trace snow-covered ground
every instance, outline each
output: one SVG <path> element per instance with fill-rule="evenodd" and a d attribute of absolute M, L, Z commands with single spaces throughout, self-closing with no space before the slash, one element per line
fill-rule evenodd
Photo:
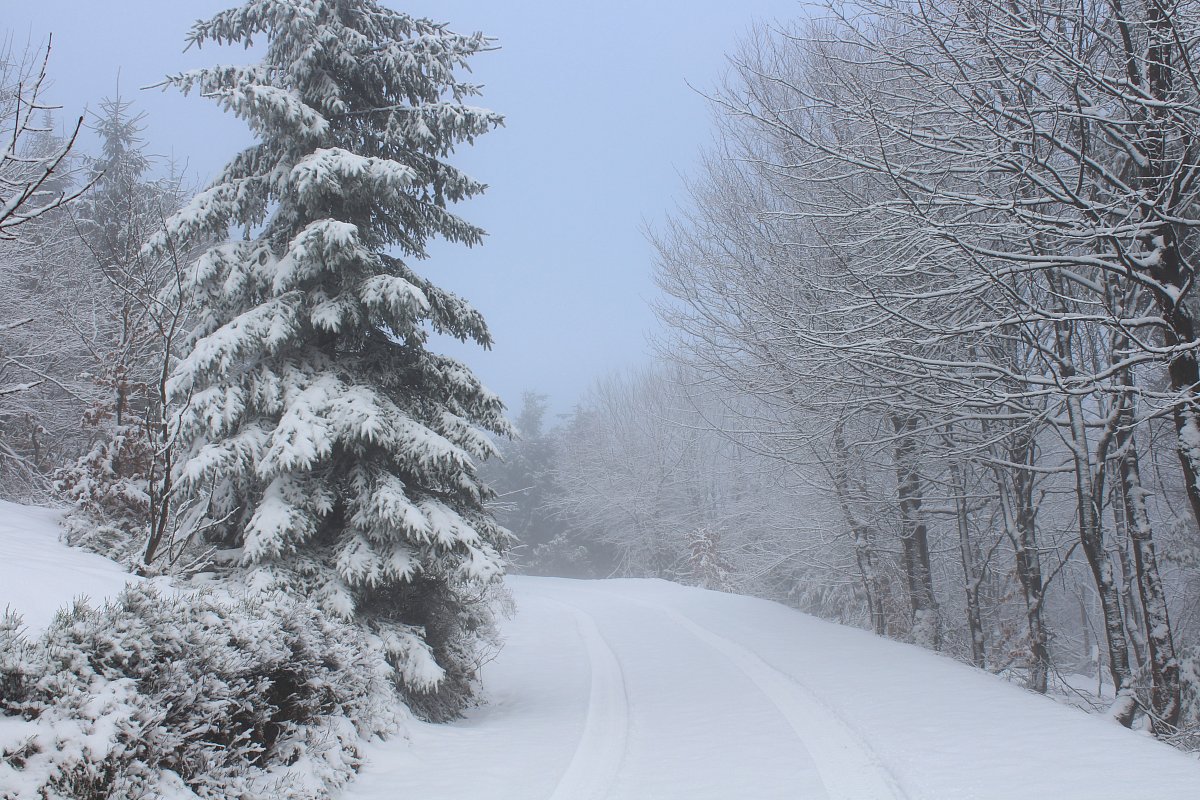
<path fill-rule="evenodd" d="M 768 798 L 908 800 L 1166 798 L 1200 797 L 1200 762 L 1158 742 L 926 651 L 814 619 L 771 602 L 687 588 L 660 581 L 599 581 L 511 578 L 519 613 L 507 626 L 508 645 L 485 669 L 488 704 L 453 726 L 414 726 L 410 741 L 376 745 L 372 762 L 346 795 L 353 800 L 388 800 L 405 797 L 580 800 L 628 798 L 642 800 L 764 800 Z"/>
<path fill-rule="evenodd" d="M 80 598 L 98 602 L 115 595 L 128 583 L 140 580 L 112 561 L 81 549 L 67 547 L 59 542 L 61 512 L 50 509 L 26 506 L 0 501 L 0 611 L 7 607 L 19 613 L 31 634 L 45 629 L 58 609 Z"/>
<path fill-rule="evenodd" d="M 660 581 L 598 581 L 510 578 L 519 613 L 506 625 L 508 645 L 484 670 L 487 702 L 455 725 L 412 724 L 408 738 L 371 744 L 367 769 L 345 792 L 345 800 L 389 800 L 412 797 L 506 800 L 668 800 L 766 800 L 770 798 L 893 800 L 997 798 L 1190 800 L 1200 795 L 1200 762 L 1150 739 L 928 652 L 820 621 L 767 601 L 682 587 Z M 55 512 L 0 503 L 0 603 L 21 612 L 32 629 L 44 627 L 58 607 L 81 595 L 98 600 L 116 593 L 132 577 L 108 560 L 59 544 Z"/>

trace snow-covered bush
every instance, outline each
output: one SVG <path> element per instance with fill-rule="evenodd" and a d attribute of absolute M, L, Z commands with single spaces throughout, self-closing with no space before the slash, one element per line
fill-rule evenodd
<path fill-rule="evenodd" d="M 82 416 L 80 430 L 88 442 L 76 459 L 68 460 L 53 473 L 53 489 L 74 508 L 67 520 L 67 540 L 133 566 L 143 573 L 164 570 L 161 543 L 173 526 L 175 506 L 170 497 L 170 470 L 174 450 L 173 412 L 167 408 L 163 394 L 166 371 L 176 354 L 178 338 L 188 322 L 187 294 L 178 291 L 178 274 L 187 252 L 176 249 L 151 258 L 140 252 L 143 242 L 161 228 L 163 217 L 178 208 L 187 192 L 174 173 L 161 179 L 150 177 L 154 159 L 146 153 L 141 133 L 144 115 L 133 112 L 131 103 L 118 97 L 101 101 L 96 127 L 101 139 L 101 154 L 86 161 L 93 188 L 76 203 L 71 230 L 83 253 L 71 260 L 73 271 L 58 279 L 67 296 L 63 301 L 97 307 L 92 324 L 67 326 L 74 337 L 68 344 L 90 355 L 81 379 L 90 383 L 83 395 L 91 399 Z M 75 283 L 89 287 L 82 295 Z"/>
<path fill-rule="evenodd" d="M 498 652 L 501 642 L 494 611 L 505 608 L 511 603 L 502 584 L 479 586 L 474 589 L 440 580 L 419 579 L 394 586 L 389 591 L 376 597 L 366 612 L 374 619 L 390 620 L 392 624 L 380 628 L 383 635 L 399 626 L 419 628 L 421 649 L 412 648 L 413 662 L 396 664 L 400 679 L 397 684 L 408 707 L 425 720 L 443 722 L 456 718 L 473 700 L 473 688 L 479 678 L 479 668 Z M 430 673 L 425 681 L 413 681 L 412 674 L 421 674 L 422 668 Z"/>
<path fill-rule="evenodd" d="M 1190 752 L 1200 752 L 1200 647 L 1187 647 L 1180 655 L 1181 710 L 1177 731 L 1169 739 L 1173 745 Z"/>
<path fill-rule="evenodd" d="M 732 591 L 735 583 L 730 565 L 723 551 L 720 531 L 703 527 L 690 534 L 690 551 L 688 562 L 692 583 L 702 588 L 723 591 Z"/>
<path fill-rule="evenodd" d="M 222 600 L 211 594 L 165 597 L 150 585 L 132 586 L 101 609 L 81 604 L 61 612 L 43 635 L 31 641 L 22 635 L 20 620 L 9 614 L 0 625 L 0 799 L 32 798 L 319 798 L 348 781 L 360 763 L 358 746 L 363 736 L 386 735 L 397 726 L 392 673 L 382 656 L 382 647 L 356 627 L 339 623 L 278 592 L 241 600 Z"/>
<path fill-rule="evenodd" d="M 109 425 L 104 437 L 95 442 L 90 450 L 74 462 L 56 470 L 53 477 L 55 491 L 74 506 L 64 521 L 67 541 L 122 562 L 129 562 L 144 545 L 145 533 L 148 527 L 151 503 L 147 475 L 154 456 L 152 445 L 139 427 L 128 425 Z"/>
<path fill-rule="evenodd" d="M 480 668 L 501 646 L 496 613 L 506 613 L 512 603 L 502 582 L 468 583 L 422 574 L 409 581 L 378 587 L 357 609 L 356 617 L 346 617 L 320 610 L 335 625 L 360 626 L 382 643 L 384 657 L 393 670 L 391 678 L 408 708 L 427 721 L 444 722 L 458 717 L 473 701 Z M 293 564 L 235 570 L 225 574 L 225 579 L 258 587 L 269 586 L 290 596 L 321 597 L 324 570 L 313 558 L 298 557 Z"/>

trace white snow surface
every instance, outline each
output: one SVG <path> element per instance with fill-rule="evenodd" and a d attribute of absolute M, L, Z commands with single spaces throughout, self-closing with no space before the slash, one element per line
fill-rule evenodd
<path fill-rule="evenodd" d="M 341 800 L 393 800 L 418 796 L 445 800 L 769 800 L 965 800 L 1145 798 L 1190 800 L 1200 795 L 1200 762 L 1149 738 L 927 651 L 815 619 L 772 602 L 647 580 L 586 581 L 509 577 L 518 612 L 505 626 L 506 646 L 484 669 L 485 703 L 449 726 L 408 723 L 408 737 L 368 744 L 368 764 Z M 137 579 L 109 560 L 60 543 L 57 511 L 0 503 L 0 604 L 21 613 L 32 632 L 45 628 L 58 608 L 83 595 L 98 603 Z"/>
<path fill-rule="evenodd" d="M 645 580 L 581 581 L 510 577 L 519 613 L 506 625 L 507 645 L 483 670 L 487 702 L 453 725 L 411 725 L 410 739 L 373 744 L 363 775 L 346 789 L 345 800 L 388 800 L 415 797 L 509 800 L 766 800 L 771 797 L 810 800 L 950 800 L 1195 798 L 1200 796 L 1200 762 L 1168 746 L 936 654 L 813 618 L 772 602 Z"/>
<path fill-rule="evenodd" d="M 29 633 L 35 635 L 46 629 L 58 610 L 78 599 L 86 599 L 97 605 L 119 593 L 127 584 L 142 580 L 111 560 L 82 549 L 69 547 L 61 542 L 61 511 L 0 501 L 0 610 L 9 609 L 20 614 Z"/>

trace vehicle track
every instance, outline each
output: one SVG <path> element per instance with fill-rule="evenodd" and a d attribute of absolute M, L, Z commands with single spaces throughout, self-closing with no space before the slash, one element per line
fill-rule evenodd
<path fill-rule="evenodd" d="M 542 596 L 543 601 L 560 607 L 573 618 L 588 655 L 591 671 L 591 680 L 588 707 L 583 730 L 571 760 L 550 796 L 550 800 L 603 800 L 610 795 L 624 758 L 628 740 L 629 706 L 624 677 L 619 660 L 591 616 L 581 608 Z"/>
<path fill-rule="evenodd" d="M 749 649 L 696 622 L 670 607 L 622 596 L 625 601 L 657 612 L 670 619 L 694 637 L 723 655 L 756 686 L 777 709 L 812 757 L 830 800 L 909 800 L 909 796 L 895 775 L 865 738 L 826 701 L 795 677 L 773 666 Z"/>

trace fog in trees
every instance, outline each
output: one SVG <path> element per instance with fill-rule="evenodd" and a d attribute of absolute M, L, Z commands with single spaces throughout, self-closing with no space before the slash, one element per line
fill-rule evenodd
<path fill-rule="evenodd" d="M 645 349 L 571 364 L 593 376 L 584 392 L 566 393 L 549 345 L 628 332 L 619 314 L 598 331 L 547 322 L 589 297 L 459 290 L 485 281 L 462 265 L 514 231 L 490 202 L 491 139 L 520 138 L 530 122 L 489 109 L 488 60 L 507 57 L 503 41 L 378 0 L 254 0 L 199 20 L 182 39 L 203 66 L 162 65 L 155 89 L 214 104 L 248 136 L 203 179 L 164 141 L 139 89 L 92 98 L 84 112 L 51 101 L 59 43 L 4 41 L 0 70 L 0 513 L 25 521 L 53 507 L 55 535 L 134 576 L 104 604 L 77 603 L 28 636 L 16 612 L 0 618 L 0 712 L 24 738 L 0 743 L 0 777 L 22 774 L 21 797 L 218 796 L 341 796 L 369 763 L 367 743 L 466 730 L 543 706 L 505 688 L 490 718 L 487 674 L 545 684 L 577 648 L 591 669 L 581 748 L 551 789 L 567 797 L 606 759 L 621 765 L 640 673 L 621 659 L 703 646 L 743 679 L 788 719 L 839 712 L 770 659 L 762 640 L 794 648 L 779 606 L 857 630 L 852 653 L 929 653 L 1107 719 L 1190 754 L 1200 750 L 1200 313 L 1194 292 L 1200 249 L 1200 7 L 1190 0 L 1084 4 L 1047 0 L 822 2 L 752 23 L 724 55 L 722 76 L 692 85 L 708 111 L 707 142 L 640 230 L 649 295 L 629 286 L 630 304 L 654 313 Z M 527 257 L 546 271 L 607 236 L 599 219 L 580 240 L 543 217 L 547 203 L 582 206 L 589 182 L 550 152 L 527 163 L 528 194 L 503 196 L 544 243 Z M 483 312 L 516 296 L 542 310 L 522 322 L 547 348 L 511 349 Z M 734 594 L 757 610 L 756 649 L 703 616 Z M 527 611 L 550 654 L 490 673 Z M 503 397 L 487 387 L 492 373 L 529 374 L 543 379 Z M 103 727 L 95 751 L 63 743 Z M 534 198 L 551 172 L 562 196 Z"/>

